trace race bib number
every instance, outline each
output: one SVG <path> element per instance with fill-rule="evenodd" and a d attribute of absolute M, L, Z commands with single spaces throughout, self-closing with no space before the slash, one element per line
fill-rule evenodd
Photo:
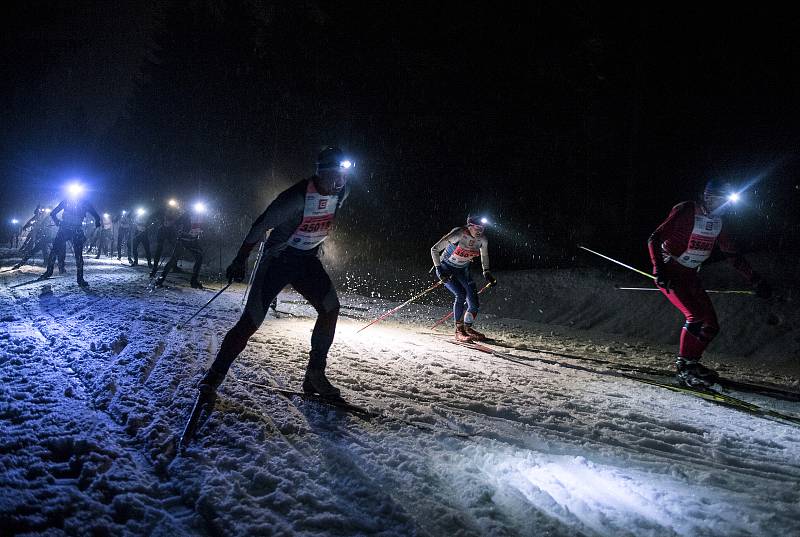
<path fill-rule="evenodd" d="M 447 258 L 448 263 L 457 267 L 461 267 L 469 264 L 474 257 L 480 256 L 480 250 L 464 247 L 459 244 L 449 254 Z"/>

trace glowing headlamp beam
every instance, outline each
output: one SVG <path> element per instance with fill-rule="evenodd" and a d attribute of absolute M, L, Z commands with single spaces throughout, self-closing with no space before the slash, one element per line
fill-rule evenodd
<path fill-rule="evenodd" d="M 72 198 L 76 198 L 80 196 L 84 191 L 84 187 L 80 183 L 75 182 L 68 184 L 66 189 L 68 193 Z"/>

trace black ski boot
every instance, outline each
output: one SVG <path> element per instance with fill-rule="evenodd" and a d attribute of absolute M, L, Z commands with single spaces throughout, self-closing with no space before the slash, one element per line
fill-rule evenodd
<path fill-rule="evenodd" d="M 84 279 L 82 278 L 78 280 L 77 281 L 78 285 L 83 288 L 89 288 L 90 286 L 88 282 Z"/>
<path fill-rule="evenodd" d="M 719 376 L 717 372 L 704 366 L 699 363 L 699 359 L 685 358 L 679 356 L 676 361 L 676 366 L 677 372 L 676 376 L 680 384 L 693 388 L 708 388 L 717 382 Z"/>
<path fill-rule="evenodd" d="M 196 279 L 192 279 L 190 283 L 191 287 L 197 289 L 205 289 L 201 282 L 200 282 Z"/>
<path fill-rule="evenodd" d="M 341 399 L 341 394 L 340 390 L 332 385 L 328 380 L 325 374 L 324 369 L 320 368 L 313 368 L 309 367 L 306 371 L 302 386 L 302 390 L 307 394 L 316 394 L 325 399 Z"/>

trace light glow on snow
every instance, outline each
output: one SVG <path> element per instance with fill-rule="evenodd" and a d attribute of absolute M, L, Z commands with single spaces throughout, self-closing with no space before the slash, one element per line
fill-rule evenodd
<path fill-rule="evenodd" d="M 654 474 L 621 466 L 613 466 L 594 463 L 581 456 L 553 455 L 531 452 L 523 456 L 497 457 L 485 460 L 491 463 L 484 471 L 501 487 L 508 487 L 521 494 L 537 509 L 569 525 L 578 522 L 603 536 L 637 527 L 650 529 L 640 534 L 658 534 L 666 529 L 679 534 L 693 531 L 677 511 L 697 502 L 708 503 L 708 499 L 703 497 L 707 491 L 694 488 L 664 475 Z"/>

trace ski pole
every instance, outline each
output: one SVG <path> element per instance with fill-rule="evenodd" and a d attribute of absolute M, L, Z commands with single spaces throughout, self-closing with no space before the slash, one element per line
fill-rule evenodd
<path fill-rule="evenodd" d="M 441 318 L 432 325 L 430 329 L 434 329 L 441 324 L 445 322 L 453 316 L 453 312 L 451 311 Z M 492 285 L 487 283 L 484 287 L 477 292 L 478 296 Z"/>
<path fill-rule="evenodd" d="M 249 291 L 253 283 L 258 266 L 263 253 L 265 241 L 261 241 L 261 242 L 255 263 L 242 298 L 241 306 L 244 306 L 246 301 L 249 294 Z"/>
<path fill-rule="evenodd" d="M 706 293 L 725 294 L 731 294 L 754 295 L 756 292 L 749 290 L 705 290 Z M 642 291 L 659 291 L 659 288 L 652 288 L 630 287 L 615 287 L 619 290 Z"/>
<path fill-rule="evenodd" d="M 226 290 L 233 283 L 230 282 L 222 288 L 204 305 L 201 308 L 185 321 L 176 325 L 176 329 L 180 329 L 187 324 L 200 313 Z"/>
<path fill-rule="evenodd" d="M 610 257 L 604 255 L 600 253 L 587 248 L 583 246 L 578 247 L 582 249 L 605 259 L 629 269 L 642 275 L 652 280 L 655 280 L 655 276 L 652 275 L 621 262 Z"/>
<path fill-rule="evenodd" d="M 409 299 L 400 305 L 390 310 L 372 321 L 357 331 L 356 333 L 359 333 L 367 328 L 372 325 L 377 323 L 391 315 L 417 299 L 420 298 L 430 292 L 442 285 L 442 281 L 437 281 L 435 284 L 420 293 Z"/>

